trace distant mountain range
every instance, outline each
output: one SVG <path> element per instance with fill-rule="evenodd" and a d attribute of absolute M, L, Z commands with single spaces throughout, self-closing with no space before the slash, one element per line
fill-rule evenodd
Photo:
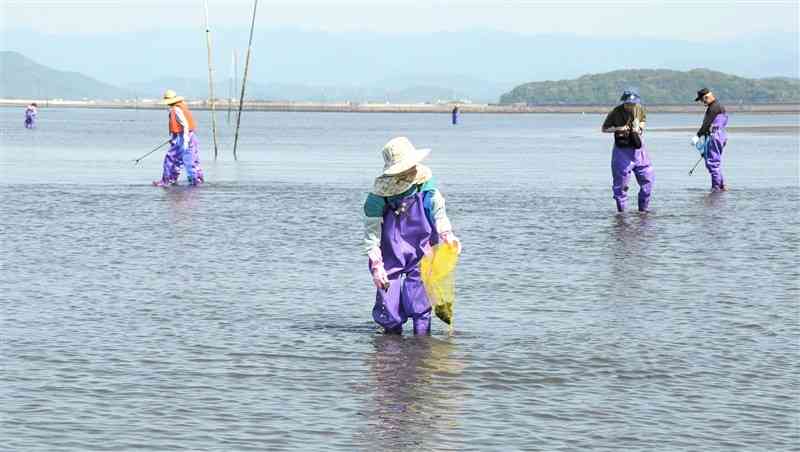
<path fill-rule="evenodd" d="M 623 90 L 630 87 L 637 88 L 645 103 L 664 105 L 689 103 L 693 101 L 696 91 L 703 87 L 711 88 L 721 100 L 729 104 L 739 103 L 754 104 L 779 103 L 800 103 L 800 79 L 780 78 L 750 79 L 704 69 L 697 69 L 684 72 L 662 69 L 660 70 L 622 70 L 599 74 L 586 75 L 574 80 L 531 82 L 516 87 L 500 97 L 500 104 L 524 103 L 529 105 L 607 105 L 617 102 Z"/>
<path fill-rule="evenodd" d="M 800 79 L 785 78 L 750 79 L 704 69 L 683 72 L 670 70 L 644 70 L 636 69 L 581 76 L 574 80 L 535 82 L 519 85 L 500 97 L 501 104 L 524 103 L 531 105 L 605 105 L 615 103 L 623 89 L 636 86 L 647 104 L 684 104 L 690 101 L 694 92 L 702 86 L 710 87 L 729 103 L 800 103 Z M 156 99 L 168 88 L 176 90 L 180 95 L 192 99 L 208 98 L 208 81 L 200 78 L 167 77 L 123 86 L 115 86 L 76 72 L 61 71 L 37 63 L 16 52 L 0 51 L 0 97 L 24 99 L 60 99 L 75 100 Z M 490 92 L 502 93 L 501 86 L 464 77 L 395 78 L 361 85 L 351 84 L 328 85 L 266 84 L 260 81 L 248 81 L 246 97 L 251 100 L 336 102 L 373 102 L 414 103 L 469 99 L 473 93 L 481 92 L 486 102 L 495 103 L 498 96 L 490 97 Z M 222 99 L 232 95 L 230 79 L 215 82 L 215 98 Z"/>
<path fill-rule="evenodd" d="M 105 100 L 159 98 L 166 88 L 175 90 L 184 97 L 198 99 L 208 98 L 208 79 L 172 77 L 164 77 L 149 81 L 116 86 L 103 82 L 79 73 L 57 70 L 32 61 L 18 52 L 2 51 L 0 55 L 0 97 L 28 99 L 62 98 L 71 100 L 90 99 Z M 412 103 L 466 99 L 470 98 L 470 94 L 479 93 L 480 97 L 491 100 L 506 87 L 466 78 L 453 77 L 445 79 L 428 78 L 384 80 L 362 85 L 348 84 L 333 85 L 267 84 L 248 79 L 246 94 L 247 99 L 290 101 L 341 102 L 346 101 Z M 239 91 L 232 93 L 230 80 L 216 80 L 215 85 L 215 98 L 222 99 L 231 96 L 238 99 Z"/>
<path fill-rule="evenodd" d="M 455 77 L 450 78 L 421 77 L 391 80 L 383 80 L 362 84 L 318 84 L 266 83 L 256 80 L 248 80 L 246 94 L 247 99 L 283 101 L 335 102 L 380 102 L 413 103 L 455 100 L 496 101 L 498 94 L 511 87 L 511 85 L 496 85 L 484 81 Z M 137 94 L 137 97 L 152 97 L 161 93 L 167 86 L 185 96 L 193 98 L 207 98 L 209 88 L 207 79 L 170 77 L 164 77 L 149 81 L 129 84 L 124 87 Z M 230 80 L 215 81 L 215 97 L 219 99 L 231 97 L 238 99 L 240 87 L 232 91 Z"/>
<path fill-rule="evenodd" d="M 384 101 L 396 102 L 464 98 L 479 102 L 496 102 L 503 93 L 524 82 L 573 79 L 585 74 L 596 74 L 622 69 L 670 69 L 682 71 L 703 67 L 748 78 L 799 77 L 800 47 L 796 32 L 771 32 L 698 42 L 637 36 L 609 37 L 568 34 L 524 34 L 482 29 L 430 33 L 375 32 L 370 31 L 333 32 L 269 28 L 255 30 L 247 93 L 261 99 Z M 77 72 L 121 88 L 134 87 L 140 97 L 153 97 L 165 88 L 158 83 L 165 78 L 186 79 L 187 92 L 194 97 L 207 97 L 207 52 L 203 27 L 186 27 L 173 23 L 146 31 L 103 33 L 79 32 L 54 34 L 44 30 L 20 30 L 3 32 L 0 50 L 14 50 L 33 60 L 61 70 Z M 215 91 L 227 97 L 233 52 L 238 50 L 241 77 L 249 28 L 212 28 Z"/>
<path fill-rule="evenodd" d="M 0 98 L 45 99 L 60 98 L 74 100 L 87 99 L 112 99 L 129 97 L 129 91 L 102 82 L 77 72 L 60 71 L 37 63 L 16 52 L 5 51 L 0 53 Z"/>

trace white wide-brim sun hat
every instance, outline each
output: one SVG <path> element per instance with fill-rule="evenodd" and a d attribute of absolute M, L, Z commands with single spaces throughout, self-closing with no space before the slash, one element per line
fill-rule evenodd
<path fill-rule="evenodd" d="M 419 163 L 430 154 L 431 149 L 416 149 L 407 137 L 398 137 L 389 141 L 383 148 L 384 168 L 383 173 L 374 180 L 373 193 L 380 196 L 392 196 L 400 194 L 415 185 L 423 183 L 432 177 L 432 171 L 426 166 Z M 413 172 L 409 172 L 413 168 L 417 169 Z"/>
<path fill-rule="evenodd" d="M 162 101 L 164 104 L 171 105 L 180 102 L 184 100 L 184 98 L 176 95 L 178 94 L 173 90 L 169 89 L 164 92 Z"/>
<path fill-rule="evenodd" d="M 396 137 L 386 143 L 382 151 L 384 162 L 383 176 L 394 176 L 409 170 L 427 157 L 431 151 L 430 149 L 416 149 L 407 137 Z"/>

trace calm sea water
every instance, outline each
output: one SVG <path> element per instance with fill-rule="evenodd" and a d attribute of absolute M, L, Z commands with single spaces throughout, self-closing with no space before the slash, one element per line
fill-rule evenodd
<path fill-rule="evenodd" d="M 148 184 L 160 175 L 160 150 L 137 168 L 130 162 L 165 139 L 166 112 L 42 109 L 38 130 L 23 130 L 21 109 L 0 109 L 0 354 L 0 443 L 5 450 L 38 451 L 138 450 L 601 450 L 783 451 L 800 449 L 800 300 L 798 155 L 798 135 L 731 134 L 723 167 L 731 192 L 709 195 L 709 178 L 702 166 L 691 178 L 686 173 L 697 158 L 686 133 L 647 133 L 656 176 L 651 215 L 616 215 L 610 189 L 610 137 L 599 133 L 601 115 L 463 115 L 461 126 L 449 126 L 448 115 L 244 113 L 238 163 L 231 158 L 231 129 L 219 112 L 221 159 L 211 161 L 208 112 L 197 112 L 208 185 L 157 190 Z M 370 317 L 373 289 L 360 248 L 362 201 L 382 163 L 379 151 L 384 142 L 400 133 L 433 150 L 429 162 L 447 198 L 449 213 L 464 246 L 459 272 L 455 335 L 438 322 L 431 337 L 389 337 L 379 334 Z M 699 126 L 700 115 L 651 115 L 650 127 Z M 732 125 L 797 124 L 798 117 L 732 115 Z"/>

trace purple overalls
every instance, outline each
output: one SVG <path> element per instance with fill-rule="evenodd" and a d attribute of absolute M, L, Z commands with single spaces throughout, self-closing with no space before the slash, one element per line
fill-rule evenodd
<path fill-rule="evenodd" d="M 721 191 L 725 190 L 724 180 L 721 169 L 722 155 L 727 142 L 727 135 L 726 128 L 728 121 L 728 116 L 724 113 L 720 113 L 715 118 L 710 127 L 711 133 L 707 139 L 708 143 L 705 156 L 705 165 L 711 177 L 712 191 Z"/>
<path fill-rule="evenodd" d="M 36 111 L 30 108 L 28 108 L 25 112 L 25 120 L 24 122 L 25 128 L 31 129 L 34 128 L 35 124 L 35 120 L 37 115 Z"/>
<path fill-rule="evenodd" d="M 636 178 L 640 188 L 638 195 L 638 210 L 644 212 L 648 210 L 654 178 L 654 172 L 649 159 L 646 146 L 643 141 L 641 148 L 637 149 L 614 146 L 612 152 L 611 168 L 612 172 L 612 190 L 618 211 L 623 212 L 626 206 L 629 177 L 632 170 Z"/>
<path fill-rule="evenodd" d="M 417 192 L 404 198 L 388 201 L 383 217 L 381 241 L 381 250 L 384 264 L 390 283 L 389 289 L 378 289 L 373 310 L 373 319 L 391 333 L 401 333 L 403 325 L 408 319 L 412 319 L 414 334 L 429 334 L 431 326 L 431 305 L 420 277 L 419 263 L 422 258 L 438 240 L 438 235 L 426 214 L 424 204 L 425 192 Z"/>
<path fill-rule="evenodd" d="M 157 185 L 166 186 L 176 184 L 180 175 L 181 167 L 186 167 L 187 179 L 190 185 L 197 185 L 204 182 L 203 170 L 200 166 L 199 157 L 199 146 L 194 131 L 189 131 L 189 143 L 186 150 L 182 150 L 183 134 L 172 134 L 172 144 L 165 156 L 163 164 L 163 171 L 161 180 L 156 182 Z"/>

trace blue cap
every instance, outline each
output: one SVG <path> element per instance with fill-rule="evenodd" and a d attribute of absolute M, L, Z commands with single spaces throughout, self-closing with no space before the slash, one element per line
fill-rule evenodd
<path fill-rule="evenodd" d="M 641 104 L 641 99 L 636 89 L 630 88 L 632 89 L 627 89 L 623 92 L 621 98 L 620 96 L 620 101 L 624 103 L 635 104 Z"/>

